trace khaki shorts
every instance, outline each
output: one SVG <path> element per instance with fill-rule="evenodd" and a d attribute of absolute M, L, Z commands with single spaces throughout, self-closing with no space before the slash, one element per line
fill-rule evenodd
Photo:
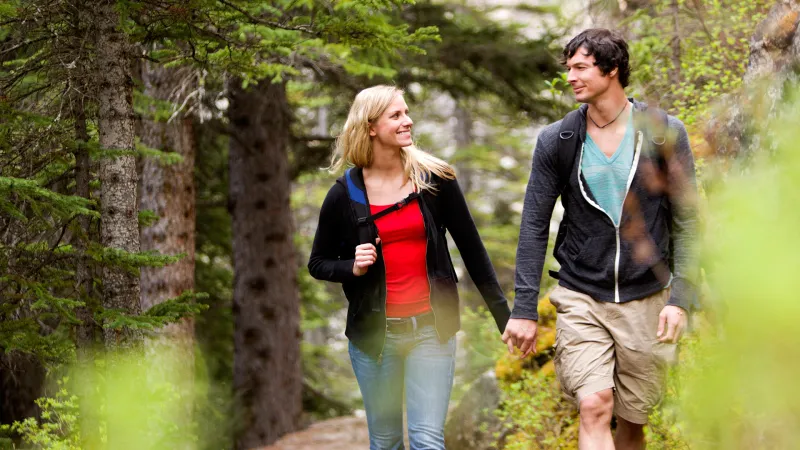
<path fill-rule="evenodd" d="M 557 310 L 555 369 L 564 393 L 579 405 L 581 400 L 587 396 L 610 388 L 614 388 L 614 414 L 632 423 L 645 424 L 652 408 L 658 404 L 664 392 L 666 372 L 670 364 L 675 362 L 677 354 L 677 345 L 659 343 L 656 336 L 659 316 L 669 296 L 669 288 L 643 299 L 618 304 L 608 302 L 596 301 L 589 296 L 558 286 L 550 295 L 550 300 Z"/>

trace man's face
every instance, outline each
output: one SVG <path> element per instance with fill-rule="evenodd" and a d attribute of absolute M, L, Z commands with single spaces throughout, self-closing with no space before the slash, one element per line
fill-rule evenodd
<path fill-rule="evenodd" d="M 583 103 L 589 103 L 598 98 L 607 91 L 612 82 L 616 77 L 617 69 L 613 69 L 609 74 L 604 75 L 601 70 L 595 63 L 595 56 L 586 56 L 587 50 L 583 47 L 579 47 L 573 56 L 566 61 L 566 67 L 568 71 L 567 80 L 572 87 L 577 101 Z"/>

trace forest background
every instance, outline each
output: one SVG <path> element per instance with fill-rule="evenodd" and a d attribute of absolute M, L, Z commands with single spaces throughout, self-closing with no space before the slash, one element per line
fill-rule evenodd
<path fill-rule="evenodd" d="M 508 299 L 513 300 L 514 261 L 522 202 L 537 131 L 574 107 L 558 56 L 568 37 L 591 25 L 619 29 L 631 42 L 633 74 L 629 94 L 680 117 L 690 133 L 700 181 L 702 298 L 666 399 L 650 420 L 649 448 L 794 448 L 798 442 L 796 368 L 796 274 L 797 178 L 795 89 L 800 40 L 796 32 L 800 8 L 796 1 L 736 0 L 600 0 L 564 2 L 353 0 L 94 0 L 4 0 L 0 5 L 0 415 L 4 448 L 69 449 L 260 448 L 331 417 L 358 417 L 361 404 L 347 356 L 343 331 L 346 302 L 339 287 L 311 280 L 305 267 L 321 201 L 336 176 L 325 172 L 332 144 L 356 92 L 373 84 L 390 83 L 405 89 L 419 146 L 452 162 Z M 555 314 L 542 290 L 539 356 L 523 360 L 506 354 L 453 245 L 464 319 L 448 433 L 448 448 L 576 448 L 577 416 L 560 395 L 550 360 Z"/>

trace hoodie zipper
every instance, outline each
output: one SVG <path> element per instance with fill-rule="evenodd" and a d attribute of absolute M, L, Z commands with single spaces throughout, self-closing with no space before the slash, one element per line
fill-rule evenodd
<path fill-rule="evenodd" d="M 607 212 L 589 197 L 585 190 L 581 180 L 582 166 L 582 161 L 585 145 L 585 141 L 581 147 L 581 152 L 578 167 L 578 183 L 582 194 L 585 200 L 593 206 L 605 214 L 611 221 L 615 228 L 616 246 L 614 269 L 614 299 L 615 303 L 620 303 L 619 284 L 619 270 L 621 246 L 620 237 L 620 228 L 622 217 L 622 210 L 620 214 L 620 224 L 616 223 Z M 635 149 L 634 157 L 629 174 L 623 199 L 624 204 L 637 169 L 640 154 L 643 141 L 643 132 L 637 131 L 637 142 Z"/>

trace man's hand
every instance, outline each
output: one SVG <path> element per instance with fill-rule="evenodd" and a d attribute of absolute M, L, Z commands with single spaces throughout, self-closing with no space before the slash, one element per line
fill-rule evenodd
<path fill-rule="evenodd" d="M 357 276 L 361 276 L 365 274 L 370 266 L 377 260 L 377 251 L 375 245 L 371 244 L 361 244 L 356 247 L 355 252 L 355 259 L 353 267 L 353 274 Z M 376 245 L 380 242 L 380 238 L 376 238 Z"/>
<path fill-rule="evenodd" d="M 657 335 L 658 340 L 663 343 L 677 343 L 681 337 L 687 325 L 687 312 L 678 306 L 670 305 L 666 305 L 661 312 L 659 316 L 659 321 Z"/>
<path fill-rule="evenodd" d="M 523 354 L 521 358 L 525 358 L 531 353 L 536 353 L 537 329 L 537 321 L 526 319 L 509 319 L 502 337 L 503 342 L 508 345 L 509 353 L 513 354 L 514 346 L 518 347 Z"/>

